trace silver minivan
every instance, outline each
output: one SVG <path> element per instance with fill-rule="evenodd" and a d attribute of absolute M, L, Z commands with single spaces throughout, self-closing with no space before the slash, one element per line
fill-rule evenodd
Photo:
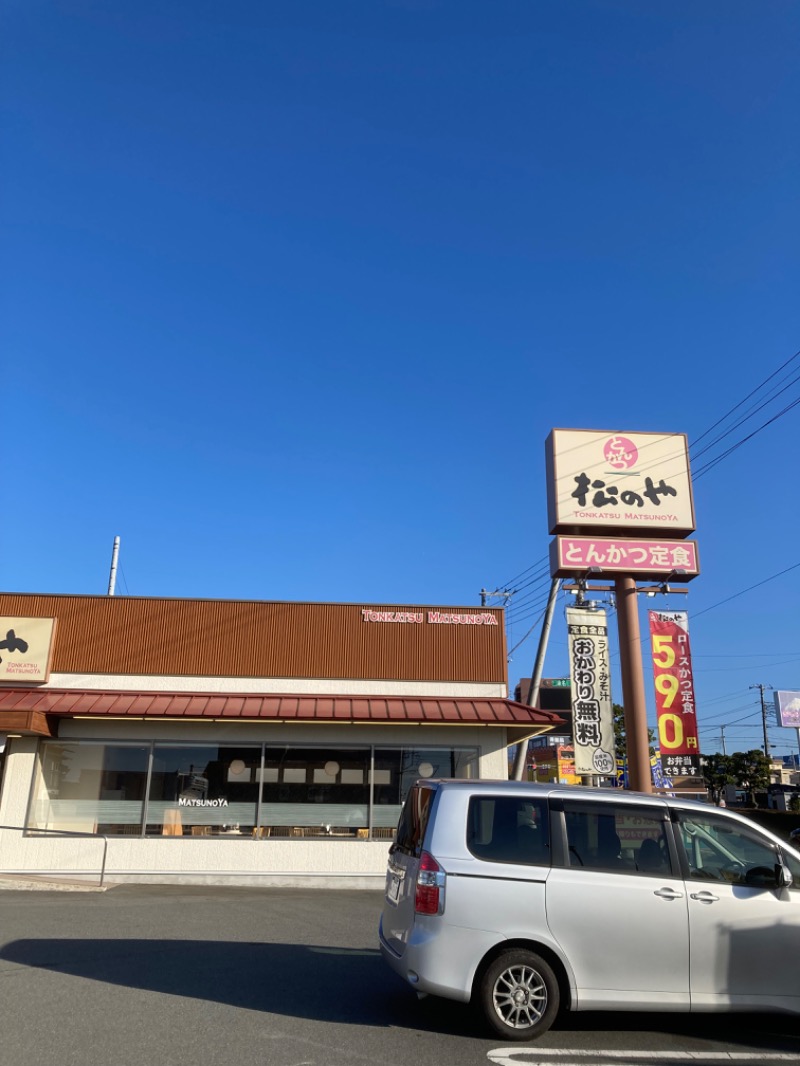
<path fill-rule="evenodd" d="M 508 1040 L 531 1040 L 550 1028 L 560 1010 L 700 1011 L 757 1010 L 800 1012 L 800 852 L 735 812 L 677 798 L 589 788 L 501 781 L 418 780 L 408 794 L 390 853 L 379 936 L 382 957 L 416 992 L 476 1003 L 493 1030 Z"/>

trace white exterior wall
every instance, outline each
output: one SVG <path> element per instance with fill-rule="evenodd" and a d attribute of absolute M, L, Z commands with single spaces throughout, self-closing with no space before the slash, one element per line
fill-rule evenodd
<path fill-rule="evenodd" d="M 43 688 L 108 690 L 115 691 L 181 692 L 277 694 L 398 696 L 402 697 L 489 698 L 507 698 L 507 686 L 503 683 L 416 681 L 406 681 L 387 679 L 269 678 L 181 676 L 74 674 L 54 674 Z"/>
<path fill-rule="evenodd" d="M 384 841 L 305 839 L 229 839 L 218 835 L 205 838 L 108 836 L 107 842 L 101 837 L 26 837 L 23 833 L 36 763 L 37 737 L 9 738 L 0 807 L 0 825 L 14 828 L 0 828 L 0 873 L 51 876 L 98 881 L 104 865 L 107 883 L 131 881 L 160 883 L 251 884 L 296 887 L 380 888 L 383 884 L 389 843 Z M 480 778 L 507 778 L 505 729 L 467 726 L 379 726 L 193 721 L 131 721 L 94 718 L 61 721 L 58 739 L 94 739 L 113 743 L 124 740 L 223 743 L 267 742 L 294 745 L 345 745 L 477 747 Z"/>

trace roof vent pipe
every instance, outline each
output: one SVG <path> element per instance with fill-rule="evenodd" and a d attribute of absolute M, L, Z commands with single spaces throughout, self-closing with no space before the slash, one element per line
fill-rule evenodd
<path fill-rule="evenodd" d="M 108 596 L 113 596 L 115 592 L 117 565 L 120 541 L 120 537 L 116 536 L 114 539 L 111 564 L 108 591 Z"/>

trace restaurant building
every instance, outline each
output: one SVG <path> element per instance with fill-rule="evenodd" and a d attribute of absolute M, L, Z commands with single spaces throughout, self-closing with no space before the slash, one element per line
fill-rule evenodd
<path fill-rule="evenodd" d="M 0 806 L 0 873 L 125 882 L 165 882 L 378 888 L 384 877 L 387 853 L 404 795 L 418 777 L 507 778 L 507 747 L 555 728 L 559 717 L 508 699 L 505 634 L 501 609 L 58 595 L 0 594 L 0 742 L 5 735 Z"/>

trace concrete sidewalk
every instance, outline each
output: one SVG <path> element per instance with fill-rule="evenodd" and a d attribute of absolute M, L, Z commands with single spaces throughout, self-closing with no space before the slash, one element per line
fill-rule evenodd
<path fill-rule="evenodd" d="M 114 885 L 109 884 L 101 885 L 92 883 L 65 879 L 46 878 L 33 875 L 25 877 L 4 874 L 0 874 L 0 891 L 6 890 L 21 891 L 56 891 L 79 892 L 105 892 Z"/>

